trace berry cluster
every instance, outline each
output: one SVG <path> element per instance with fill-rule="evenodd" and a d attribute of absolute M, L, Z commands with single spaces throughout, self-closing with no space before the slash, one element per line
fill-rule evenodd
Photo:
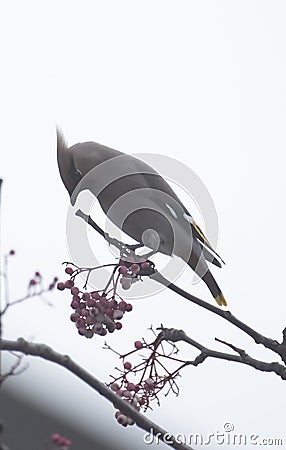
<path fill-rule="evenodd" d="M 36 271 L 33 277 L 33 278 L 30 279 L 28 285 L 28 289 L 29 291 L 37 289 L 39 289 L 41 290 L 43 286 L 43 279 L 41 273 L 38 271 Z M 54 289 L 58 280 L 58 278 L 56 277 L 54 277 L 53 281 L 49 284 L 48 289 L 45 289 L 50 291 Z"/>
<path fill-rule="evenodd" d="M 135 341 L 134 344 L 135 349 L 126 354 L 119 357 L 123 360 L 123 368 L 119 377 L 112 377 L 113 381 L 108 386 L 118 395 L 138 411 L 142 410 L 145 411 L 150 407 L 150 402 L 156 400 L 158 405 L 160 404 L 159 399 L 159 395 L 163 389 L 167 388 L 166 396 L 170 391 L 177 395 L 179 391 L 176 381 L 179 371 L 182 366 L 182 360 L 178 359 L 174 356 L 178 350 L 171 342 L 162 342 L 158 337 L 155 341 L 149 344 L 144 341 Z M 118 423 L 125 427 L 129 425 L 133 425 L 134 421 L 120 410 L 116 410 L 115 417 Z M 126 359 L 142 350 L 147 356 L 140 356 L 140 361 L 134 364 Z M 170 366 L 178 365 L 174 370 L 170 370 L 166 365 L 167 361 Z M 137 378 L 137 383 L 130 382 L 132 376 Z M 110 348 L 105 342 L 105 349 L 113 350 Z"/>
<path fill-rule="evenodd" d="M 69 449 L 71 445 L 71 441 L 68 439 L 63 437 L 57 433 L 56 433 L 51 436 L 51 442 L 56 445 L 59 450 L 67 450 Z"/>
<path fill-rule="evenodd" d="M 150 389 L 154 384 L 152 379 L 147 379 L 144 383 L 136 384 L 128 381 L 127 377 L 128 373 L 132 373 L 132 364 L 128 361 L 126 361 L 123 366 L 124 366 L 124 372 L 120 384 L 116 382 L 112 382 L 109 386 L 118 395 L 127 402 L 138 411 L 146 405 L 145 391 Z M 117 410 L 115 414 L 115 418 L 119 424 L 125 427 L 129 425 L 134 425 L 134 421 L 129 417 L 119 410 Z M 143 344 L 139 341 L 136 341 L 135 345 L 141 345 L 141 348 L 143 348 Z"/>
<path fill-rule="evenodd" d="M 65 272 L 71 277 L 64 282 L 57 282 L 57 289 L 62 291 L 66 289 L 70 291 L 72 298 L 71 307 L 74 310 L 70 317 L 71 321 L 75 323 L 79 334 L 88 338 L 92 338 L 95 334 L 104 336 L 109 332 L 111 333 L 122 328 L 122 324 L 121 320 L 125 313 L 132 310 L 132 305 L 125 302 L 117 292 L 119 282 L 124 290 L 129 289 L 133 283 L 141 279 L 141 276 L 151 274 L 154 266 L 151 262 L 143 260 L 137 264 L 131 256 L 129 259 L 121 259 L 118 264 L 108 264 L 114 267 L 112 274 L 107 284 L 103 290 L 88 292 L 86 290 L 87 283 L 91 272 L 102 267 L 83 268 L 71 263 L 63 263 L 67 265 Z M 83 287 L 84 291 L 81 291 L 79 287 L 75 285 L 75 278 L 81 273 L 86 273 L 86 279 Z"/>
<path fill-rule="evenodd" d="M 148 261 L 144 261 L 139 264 L 132 262 L 128 263 L 128 261 L 122 261 L 121 259 L 119 267 L 119 274 L 122 275 L 120 279 L 120 282 L 122 289 L 127 290 L 131 287 L 132 283 L 139 280 L 140 276 L 150 269 L 150 265 Z"/>

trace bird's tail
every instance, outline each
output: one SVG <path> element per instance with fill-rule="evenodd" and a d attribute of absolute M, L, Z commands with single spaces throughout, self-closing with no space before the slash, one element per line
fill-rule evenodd
<path fill-rule="evenodd" d="M 206 284 L 211 292 L 215 300 L 219 306 L 227 306 L 227 303 L 223 294 L 216 281 L 210 271 L 208 270 L 202 277 L 202 279 Z"/>

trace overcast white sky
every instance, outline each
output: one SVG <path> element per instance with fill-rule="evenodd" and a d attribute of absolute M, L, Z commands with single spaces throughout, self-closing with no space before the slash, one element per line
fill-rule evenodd
<path fill-rule="evenodd" d="M 286 325 L 285 302 L 285 232 L 286 225 L 285 202 L 286 36 L 286 6 L 284 1 L 144 1 L 58 1 L 40 2 L 27 0 L 2 2 L 0 10 L 1 82 L 0 86 L 1 142 L 1 176 L 4 180 L 2 195 L 2 247 L 6 250 L 14 247 L 18 254 L 11 263 L 11 293 L 15 298 L 25 292 L 27 278 L 38 269 L 48 278 L 62 274 L 61 262 L 68 258 L 65 230 L 68 205 L 68 196 L 58 174 L 56 161 L 55 122 L 62 127 L 70 144 L 91 139 L 129 153 L 157 153 L 174 158 L 188 166 L 198 175 L 209 191 L 215 204 L 219 221 L 219 251 L 228 265 L 213 271 L 227 298 L 232 312 L 265 335 L 281 341 L 281 332 Z M 162 398 L 162 406 L 149 413 L 151 418 L 174 433 L 211 433 L 222 429 L 225 422 L 232 422 L 239 433 L 259 434 L 263 437 L 283 437 L 285 444 L 285 384 L 275 375 L 256 372 L 252 369 L 221 361 L 208 361 L 199 367 L 184 370 L 180 382 L 181 396 Z M 147 299 L 136 300 L 133 312 L 124 319 L 124 332 L 108 336 L 108 343 L 123 352 L 137 339 L 148 335 L 146 330 L 151 324 L 182 328 L 194 339 L 219 350 L 227 350 L 213 341 L 215 336 L 246 349 L 253 355 L 270 361 L 275 358 L 230 325 L 169 292 L 164 292 Z M 9 381 L 7 386 L 77 421 L 88 410 L 83 426 L 92 437 L 96 424 L 102 420 L 119 443 L 132 442 L 133 448 L 144 448 L 141 431 L 135 428 L 123 429 L 114 420 L 112 406 L 63 370 L 38 360 L 30 360 L 30 369 L 20 377 Z M 86 340 L 78 336 L 69 320 L 69 297 L 62 293 L 51 295 L 54 307 L 50 308 L 37 301 L 30 301 L 8 312 L 5 323 L 5 337 L 13 339 L 21 336 L 51 345 L 58 351 L 68 354 L 103 381 L 107 380 L 117 362 L 112 354 L 102 350 L 103 341 L 99 339 Z M 194 294 L 213 301 L 203 283 L 194 286 L 185 271 L 179 283 Z M 96 235 L 95 244 L 100 252 L 106 251 Z"/>

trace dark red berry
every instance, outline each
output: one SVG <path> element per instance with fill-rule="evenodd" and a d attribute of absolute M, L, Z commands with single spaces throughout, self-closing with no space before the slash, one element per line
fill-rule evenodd
<path fill-rule="evenodd" d="M 61 436 L 57 433 L 53 434 L 51 437 L 51 441 L 54 443 L 58 443 L 61 438 Z"/>
<path fill-rule="evenodd" d="M 132 311 L 133 307 L 129 302 L 126 307 L 126 311 L 128 312 Z"/>
<path fill-rule="evenodd" d="M 74 310 L 75 309 L 79 308 L 79 302 L 78 301 L 74 299 L 73 301 L 72 299 L 71 306 Z"/>
<path fill-rule="evenodd" d="M 131 370 L 132 365 L 131 364 L 130 362 L 125 362 L 124 364 L 124 368 L 127 370 Z"/>
<path fill-rule="evenodd" d="M 129 269 L 125 266 L 120 266 L 119 269 L 119 273 L 124 276 L 125 275 L 127 274 L 128 270 Z"/>
<path fill-rule="evenodd" d="M 131 269 L 132 273 L 137 274 L 140 270 L 140 268 L 138 264 L 132 264 L 130 267 L 130 271 Z"/>
<path fill-rule="evenodd" d="M 100 300 L 100 305 L 104 308 L 108 308 L 109 304 L 109 302 L 106 297 L 101 297 Z"/>
<path fill-rule="evenodd" d="M 87 331 L 85 327 L 81 327 L 79 328 L 78 329 L 78 333 L 81 335 L 85 336 Z"/>
<path fill-rule="evenodd" d="M 10 250 L 9 255 L 11 256 L 15 255 L 15 251 L 14 250 Z"/>
<path fill-rule="evenodd" d="M 118 320 L 122 319 L 124 313 L 122 313 L 124 312 L 120 310 L 116 310 L 113 312 L 113 316 L 114 320 Z"/>
<path fill-rule="evenodd" d="M 140 341 L 135 341 L 134 344 L 135 348 L 138 349 L 142 349 L 143 347 L 143 343 Z"/>
<path fill-rule="evenodd" d="M 58 282 L 57 287 L 58 290 L 64 290 L 65 288 L 65 283 L 63 282 Z"/>
<path fill-rule="evenodd" d="M 74 287 L 74 281 L 72 280 L 67 280 L 65 283 L 65 287 L 68 289 L 72 289 L 70 288 Z"/>
<path fill-rule="evenodd" d="M 72 313 L 70 317 L 71 321 L 73 322 L 77 322 L 80 317 L 81 316 L 77 313 Z"/>
<path fill-rule="evenodd" d="M 88 329 L 87 331 L 86 329 L 85 337 L 90 339 L 91 338 L 93 337 L 94 333 L 93 329 Z"/>
<path fill-rule="evenodd" d="M 72 274 L 74 270 L 73 271 L 72 267 L 66 267 L 65 272 L 70 275 L 72 275 Z"/>
<path fill-rule="evenodd" d="M 76 295 L 80 294 L 78 293 L 80 292 L 78 287 L 75 286 L 71 288 L 71 294 Z"/>
<path fill-rule="evenodd" d="M 116 329 L 119 330 L 122 328 L 122 323 L 121 322 L 117 322 L 116 325 Z"/>
<path fill-rule="evenodd" d="M 126 311 L 127 303 L 125 301 L 121 301 L 118 306 L 120 310 L 124 312 Z"/>

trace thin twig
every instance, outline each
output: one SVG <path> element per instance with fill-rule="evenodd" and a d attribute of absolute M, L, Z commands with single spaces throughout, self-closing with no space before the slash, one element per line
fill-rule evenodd
<path fill-rule="evenodd" d="M 162 276 L 153 266 L 148 274 L 146 273 L 151 279 L 165 286 L 182 297 L 215 314 L 218 315 L 238 328 L 251 337 L 257 344 L 261 344 L 266 348 L 274 352 L 279 355 L 284 363 L 286 364 L 286 327 L 283 333 L 283 339 L 281 343 L 273 339 L 268 338 L 255 330 L 237 318 L 229 311 L 223 310 L 185 291 Z M 76 214 L 77 215 L 82 218 L 89 224 L 111 244 L 124 251 L 128 248 L 126 245 L 116 239 L 112 238 L 99 227 L 89 216 L 85 215 L 82 211 L 78 210 Z"/>
<path fill-rule="evenodd" d="M 44 344 L 30 343 L 20 337 L 17 341 L 1 340 L 0 347 L 2 350 L 13 351 L 18 351 L 26 355 L 36 356 L 55 363 L 65 368 L 87 384 L 109 401 L 118 409 L 129 417 L 131 417 L 138 427 L 150 433 L 171 447 L 178 450 L 193 450 L 192 448 L 184 444 L 178 442 L 176 438 L 155 423 L 145 417 L 127 402 L 126 402 L 103 383 L 93 376 L 72 360 L 69 356 L 60 354 L 55 351 L 50 347 Z"/>

